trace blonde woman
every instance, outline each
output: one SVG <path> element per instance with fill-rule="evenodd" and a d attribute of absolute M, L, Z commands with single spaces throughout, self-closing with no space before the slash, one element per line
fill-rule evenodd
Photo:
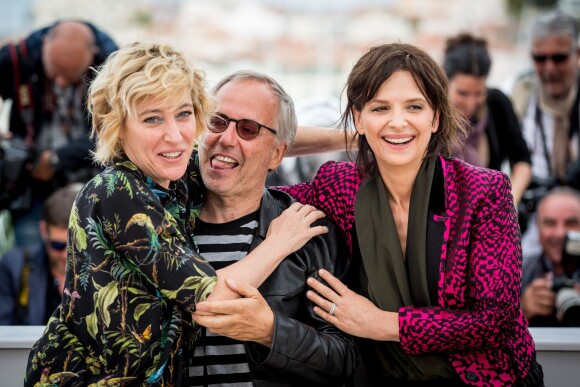
<path fill-rule="evenodd" d="M 88 101 L 93 121 L 93 135 L 96 140 L 94 160 L 107 168 L 87 184 L 78 195 L 70 218 L 67 251 L 67 272 L 62 303 L 52 316 L 42 337 L 34 346 L 29 358 L 25 386 L 39 382 L 54 385 L 109 383 L 140 385 L 172 385 L 179 379 L 182 344 L 192 340 L 190 322 L 196 303 L 207 298 L 232 298 L 236 296 L 223 282 L 228 278 L 259 286 L 283 258 L 303 245 L 311 237 L 327 231 L 325 227 L 309 227 L 322 213 L 312 207 L 296 205 L 284 213 L 270 228 L 266 241 L 243 261 L 217 272 L 193 251 L 192 231 L 197 213 L 191 208 L 192 196 L 186 180 L 195 176 L 188 169 L 196 135 L 201 132 L 213 111 L 213 103 L 204 90 L 204 81 L 201 73 L 190 66 L 183 54 L 166 45 L 152 44 L 132 44 L 114 53 L 99 71 L 90 88 Z"/>

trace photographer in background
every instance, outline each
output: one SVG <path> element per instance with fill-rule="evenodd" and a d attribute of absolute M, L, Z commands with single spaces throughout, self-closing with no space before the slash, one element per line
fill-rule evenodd
<path fill-rule="evenodd" d="M 84 105 L 88 83 L 87 75 L 91 67 L 98 67 L 117 47 L 110 37 L 91 24 L 79 21 L 62 21 L 34 32 L 22 40 L 3 46 L 0 50 L 0 98 L 12 101 L 9 123 L 9 128 L 0 128 L 3 137 L 0 155 L 0 209 L 8 208 L 12 215 L 16 246 L 29 246 L 39 240 L 38 225 L 43 201 L 58 187 L 74 181 L 86 181 L 96 173 L 88 156 L 92 145 L 89 135 L 90 130 L 87 110 Z"/>
<path fill-rule="evenodd" d="M 520 76 L 516 81 L 510 95 L 514 109 L 521 123 L 522 134 L 527 144 L 531 155 L 532 177 L 531 184 L 522 197 L 520 209 L 520 223 L 522 231 L 522 245 L 524 260 L 539 253 L 535 216 L 538 201 L 547 191 L 556 186 L 571 186 L 578 189 L 580 135 L 579 107 L 580 97 L 580 75 L 579 71 L 580 49 L 578 45 L 579 32 L 577 22 L 574 17 L 559 10 L 541 13 L 535 20 L 530 31 L 529 53 L 533 71 Z"/>
<path fill-rule="evenodd" d="M 56 190 L 48 197 L 44 203 L 41 219 L 37 224 L 42 238 L 37 243 L 23 248 L 12 248 L 0 261 L 0 325 L 45 325 L 54 310 L 60 303 L 63 292 L 66 266 L 66 252 L 68 223 L 72 207 L 77 194 L 84 184 L 74 183 Z"/>
<path fill-rule="evenodd" d="M 562 259 L 566 255 L 574 263 L 573 251 L 566 251 L 567 236 L 580 231 L 580 192 L 568 187 L 558 187 L 553 189 L 539 202 L 537 212 L 537 225 L 542 253 L 524 260 L 523 266 L 521 308 L 531 326 L 553 327 L 564 326 L 580 326 L 580 318 L 572 315 L 573 309 L 580 310 L 580 283 L 570 280 L 573 274 L 579 271 L 580 267 L 564 267 Z"/>

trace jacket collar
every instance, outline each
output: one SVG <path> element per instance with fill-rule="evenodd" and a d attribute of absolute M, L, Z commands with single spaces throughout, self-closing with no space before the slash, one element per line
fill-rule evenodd
<path fill-rule="evenodd" d="M 276 218 L 288 207 L 295 201 L 287 194 L 283 192 L 265 188 L 262 196 L 258 220 L 259 222 L 258 229 L 256 235 L 260 240 L 264 240 L 266 236 L 270 223 Z"/>

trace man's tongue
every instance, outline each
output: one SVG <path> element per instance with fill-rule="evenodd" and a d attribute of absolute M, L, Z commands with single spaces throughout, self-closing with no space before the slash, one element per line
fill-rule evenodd
<path fill-rule="evenodd" d="M 213 158 L 212 161 L 212 167 L 218 169 L 233 169 L 236 165 L 235 163 L 231 162 L 223 161 L 216 158 Z"/>

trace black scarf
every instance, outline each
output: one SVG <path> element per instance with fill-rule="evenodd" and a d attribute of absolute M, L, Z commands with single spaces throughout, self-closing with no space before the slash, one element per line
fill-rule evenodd
<path fill-rule="evenodd" d="M 430 194 L 437 158 L 424 160 L 414 183 L 410 202 L 406 257 L 404 257 L 388 198 L 387 188 L 378 173 L 364 182 L 357 193 L 355 208 L 355 226 L 365 275 L 368 280 L 366 290 L 372 302 L 384 311 L 397 312 L 402 306 L 431 306 L 428 289 L 426 259 L 426 241 Z M 415 356 L 406 354 L 398 342 L 373 342 L 372 346 L 385 376 L 413 380 L 423 380 L 452 377 L 456 374 L 449 362 L 444 356 L 434 355 Z"/>

